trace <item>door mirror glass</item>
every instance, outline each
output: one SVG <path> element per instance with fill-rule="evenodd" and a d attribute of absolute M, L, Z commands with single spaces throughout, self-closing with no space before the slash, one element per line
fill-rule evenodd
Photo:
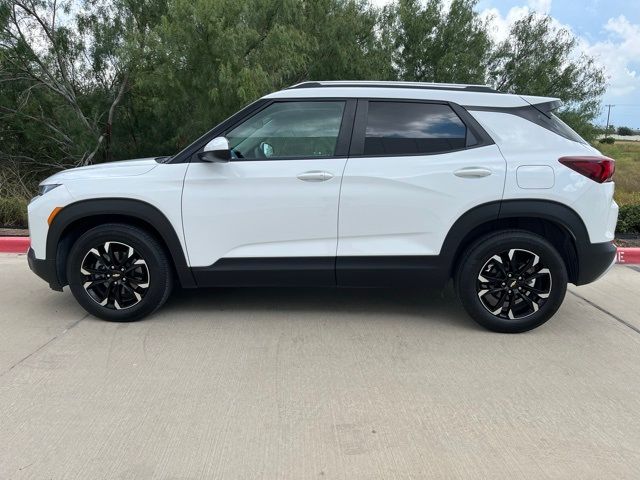
<path fill-rule="evenodd" d="M 269 158 L 273 156 L 274 152 L 273 146 L 268 143 L 264 142 L 263 141 L 260 145 L 261 150 L 265 158 Z"/>
<path fill-rule="evenodd" d="M 202 152 L 197 155 L 201 160 L 209 162 L 228 162 L 231 157 L 231 153 L 228 140 L 224 137 L 216 137 L 206 144 Z"/>

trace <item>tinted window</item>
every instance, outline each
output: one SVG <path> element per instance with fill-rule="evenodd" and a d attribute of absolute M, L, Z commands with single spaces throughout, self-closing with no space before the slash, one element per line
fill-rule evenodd
<path fill-rule="evenodd" d="M 559 118 L 554 114 L 547 110 L 549 104 L 542 104 L 538 106 L 531 106 L 515 108 L 502 108 L 488 109 L 486 110 L 503 112 L 516 115 L 529 121 L 554 133 L 570 140 L 588 145 L 589 144 Z"/>
<path fill-rule="evenodd" d="M 300 102 L 284 102 L 272 104 L 226 134 L 235 158 L 255 159 L 298 157 L 324 157 L 334 155 L 340 128 L 345 102 L 302 101 Z"/>
<path fill-rule="evenodd" d="M 583 139 L 572 129 L 558 117 L 554 114 L 550 112 L 548 120 L 548 126 L 542 125 L 567 139 L 588 145 L 588 143 Z"/>
<path fill-rule="evenodd" d="M 368 117 L 365 135 L 364 155 L 404 154 L 426 154 L 443 152 L 465 148 L 466 132 L 466 126 L 448 105 L 404 102 L 369 102 Z"/>

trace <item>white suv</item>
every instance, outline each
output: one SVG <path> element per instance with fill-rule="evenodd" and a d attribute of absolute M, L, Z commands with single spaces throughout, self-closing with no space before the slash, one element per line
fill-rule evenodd
<path fill-rule="evenodd" d="M 567 282 L 579 285 L 594 281 L 612 265 L 615 255 L 613 240 L 618 208 L 613 198 L 614 161 L 601 155 L 550 112 L 561 103 L 556 99 L 499 93 L 485 86 L 386 82 L 306 82 L 266 96 L 238 112 L 174 156 L 112 163 L 74 169 L 53 175 L 40 185 L 40 194 L 28 205 L 32 249 L 28 256 L 30 267 L 57 291 L 67 284 L 78 302 L 89 312 L 108 321 L 137 321 L 162 306 L 176 282 L 184 288 L 225 286 L 440 287 L 453 277 L 461 302 L 472 317 L 486 328 L 503 332 L 522 332 L 539 326 L 555 313 L 564 298 Z"/>

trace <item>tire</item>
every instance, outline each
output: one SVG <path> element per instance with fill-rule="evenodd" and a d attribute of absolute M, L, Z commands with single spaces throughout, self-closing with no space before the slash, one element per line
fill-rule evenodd
<path fill-rule="evenodd" d="M 89 313 L 104 320 L 119 322 L 129 322 L 139 320 L 155 311 L 165 303 L 172 289 L 173 283 L 173 272 L 164 249 L 157 239 L 144 230 L 129 225 L 113 223 L 98 226 L 87 231 L 75 242 L 69 254 L 66 269 L 67 279 L 72 293 L 80 305 Z"/>
<path fill-rule="evenodd" d="M 528 331 L 541 325 L 551 318 L 561 305 L 565 295 L 568 280 L 566 266 L 561 256 L 551 243 L 541 236 L 522 230 L 505 230 L 484 236 L 467 249 L 459 264 L 455 278 L 455 284 L 458 295 L 466 311 L 477 323 L 490 330 L 503 333 L 518 333 Z"/>

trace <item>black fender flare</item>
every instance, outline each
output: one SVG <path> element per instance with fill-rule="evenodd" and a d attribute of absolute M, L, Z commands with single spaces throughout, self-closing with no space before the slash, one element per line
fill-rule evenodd
<path fill-rule="evenodd" d="M 521 217 L 539 218 L 550 221 L 566 229 L 572 236 L 577 248 L 581 250 L 589 246 L 590 242 L 587 228 L 578 213 L 570 207 L 564 204 L 550 200 L 528 200 L 506 200 L 501 203 L 499 219 Z"/>
<path fill-rule="evenodd" d="M 196 284 L 190 268 L 187 263 L 184 251 L 174 227 L 164 214 L 154 206 L 141 200 L 121 198 L 98 198 L 78 201 L 63 207 L 50 224 L 46 242 L 46 258 L 50 265 L 51 270 L 57 273 L 50 283 L 52 288 L 64 286 L 59 274 L 58 253 L 61 239 L 67 228 L 76 221 L 98 216 L 113 217 L 115 222 L 119 216 L 136 219 L 150 226 L 165 244 L 173 262 L 180 284 L 185 288 L 195 288 Z"/>
<path fill-rule="evenodd" d="M 513 199 L 486 203 L 473 208 L 467 211 L 456 220 L 445 237 L 440 254 L 442 266 L 450 272 L 460 253 L 460 248 L 470 232 L 484 225 L 498 225 L 501 220 L 524 218 L 543 219 L 555 224 L 569 233 L 575 245 L 578 258 L 586 254 L 590 246 L 588 232 L 584 223 L 579 215 L 569 206 L 550 200 Z"/>
<path fill-rule="evenodd" d="M 497 222 L 499 217 L 501 201 L 493 201 L 472 208 L 461 215 L 453 224 L 446 235 L 440 250 L 439 258 L 441 263 L 441 267 L 448 277 L 452 273 L 452 269 L 457 259 L 460 248 L 467 237 L 472 231 L 481 226 Z"/>

